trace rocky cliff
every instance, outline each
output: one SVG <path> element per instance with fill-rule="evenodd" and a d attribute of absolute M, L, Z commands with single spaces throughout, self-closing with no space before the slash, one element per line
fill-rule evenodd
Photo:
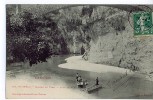
<path fill-rule="evenodd" d="M 98 36 L 97 41 L 91 41 L 90 44 L 89 61 L 91 62 L 104 64 L 116 66 L 120 67 L 129 68 L 133 70 L 137 70 L 144 71 L 150 73 L 152 70 L 153 72 L 153 36 L 134 36 L 133 32 L 133 28 L 131 27 L 129 22 L 128 20 L 124 20 L 125 25 L 125 29 L 121 31 L 116 31 L 110 27 L 109 29 L 110 31 L 106 34 L 102 36 Z M 118 16 L 114 17 L 115 18 L 119 17 Z"/>

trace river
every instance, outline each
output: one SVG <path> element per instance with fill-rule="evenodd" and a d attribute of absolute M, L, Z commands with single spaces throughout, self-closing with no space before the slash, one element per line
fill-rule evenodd
<path fill-rule="evenodd" d="M 31 98 L 98 98 L 96 99 L 103 98 L 153 98 L 153 87 L 152 82 L 139 78 L 132 76 L 128 76 L 127 78 L 123 79 L 119 79 L 119 78 L 124 76 L 125 75 L 114 73 L 100 73 L 83 71 L 59 68 L 58 65 L 64 63 L 65 63 L 65 59 L 69 57 L 75 55 L 61 55 L 59 56 L 55 56 L 49 59 L 45 62 L 34 65 L 30 68 L 28 64 L 24 64 L 24 66 L 17 67 L 13 66 L 15 67 L 8 66 L 12 68 L 6 72 L 6 83 L 7 81 L 6 87 L 7 85 L 6 90 L 8 93 L 8 97 L 10 96 L 11 97 L 10 89 L 11 89 L 10 84 L 10 82 L 12 86 L 13 82 L 15 82 L 19 83 L 20 83 L 21 79 L 23 81 L 28 83 L 26 84 L 33 84 L 38 86 L 38 87 L 43 85 L 53 87 L 54 85 L 54 89 L 58 88 L 58 91 L 54 90 L 54 96 L 52 95 L 53 93 L 52 92 L 53 88 L 46 91 L 44 90 L 47 95 L 46 97 L 37 97 L 35 96 Z M 76 73 L 79 73 L 82 77 L 84 79 L 88 81 L 90 86 L 91 85 L 95 84 L 95 81 L 96 77 L 99 77 L 100 84 L 102 84 L 103 88 L 98 91 L 93 92 L 89 94 L 84 91 L 76 86 L 76 81 L 75 77 Z M 23 97 L 16 97 L 12 96 L 12 97 L 17 98 L 25 98 L 25 96 Z M 18 78 L 20 81 L 18 82 Z M 19 92 L 21 92 L 20 89 Z M 114 81 L 117 80 L 119 81 Z"/>

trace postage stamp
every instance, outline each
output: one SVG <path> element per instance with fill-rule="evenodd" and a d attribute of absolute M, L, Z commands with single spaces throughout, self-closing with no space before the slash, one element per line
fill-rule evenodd
<path fill-rule="evenodd" d="M 153 35 L 153 14 L 152 16 L 153 13 L 151 12 L 135 12 L 137 13 L 133 13 L 134 27 L 134 35 Z"/>

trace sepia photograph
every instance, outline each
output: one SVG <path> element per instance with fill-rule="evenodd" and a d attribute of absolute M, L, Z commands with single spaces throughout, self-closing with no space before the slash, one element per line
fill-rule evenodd
<path fill-rule="evenodd" d="M 5 9 L 6 7 L 6 87 L 5 85 L 7 99 L 153 99 L 153 5 L 119 5 L 81 4 L 83 5 L 75 4 L 6 4 Z"/>

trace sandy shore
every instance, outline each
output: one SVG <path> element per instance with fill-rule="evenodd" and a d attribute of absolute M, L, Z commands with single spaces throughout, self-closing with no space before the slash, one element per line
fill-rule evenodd
<path fill-rule="evenodd" d="M 68 69 L 78 70 L 87 71 L 101 73 L 113 72 L 114 73 L 124 74 L 126 73 L 132 75 L 134 74 L 136 77 L 145 78 L 145 80 L 153 81 L 153 74 L 147 74 L 149 73 L 143 74 L 144 73 L 137 71 L 139 72 L 134 72 L 128 69 L 122 68 L 119 67 L 106 65 L 100 64 L 91 63 L 88 61 L 83 60 L 81 56 L 71 56 L 73 57 L 68 57 L 70 58 L 65 59 L 67 63 L 62 64 L 58 65 L 58 67 Z"/>
<path fill-rule="evenodd" d="M 134 73 L 128 69 L 121 68 L 114 66 L 105 65 L 101 64 L 97 64 L 91 63 L 87 61 L 84 61 L 81 56 L 74 56 L 67 58 L 68 59 L 64 59 L 68 62 L 63 64 L 58 65 L 58 67 L 63 68 L 70 69 L 79 70 L 88 71 L 100 73 L 114 72 L 115 73 L 121 73 L 126 74 L 124 73 L 130 74 Z"/>

